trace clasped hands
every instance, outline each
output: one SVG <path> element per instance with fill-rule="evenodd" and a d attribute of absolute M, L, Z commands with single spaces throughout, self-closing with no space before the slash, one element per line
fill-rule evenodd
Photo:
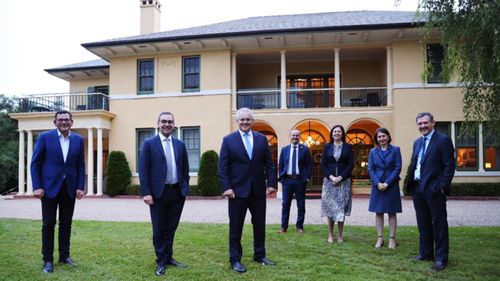
<path fill-rule="evenodd" d="M 229 199 L 233 199 L 235 198 L 235 194 L 232 188 L 228 189 L 229 190 L 224 191 L 222 195 L 228 198 Z M 267 187 L 266 192 L 267 195 L 274 193 L 277 191 L 276 188 L 272 187 Z"/>
<path fill-rule="evenodd" d="M 342 181 L 342 176 L 334 177 L 336 176 L 330 175 L 329 178 L 333 183 L 335 185 L 336 185 Z"/>
<path fill-rule="evenodd" d="M 377 187 L 380 191 L 385 191 L 387 189 L 388 185 L 387 183 L 379 183 L 378 182 Z"/>

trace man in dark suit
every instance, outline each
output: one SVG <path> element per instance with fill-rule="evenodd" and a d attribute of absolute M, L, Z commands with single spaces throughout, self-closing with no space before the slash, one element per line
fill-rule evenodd
<path fill-rule="evenodd" d="M 282 148 L 279 160 L 279 180 L 282 184 L 283 189 L 282 192 L 283 199 L 282 203 L 281 226 L 279 233 L 283 234 L 287 232 L 289 220 L 290 207 L 294 193 L 296 199 L 298 211 L 297 217 L 296 228 L 297 233 L 304 233 L 303 229 L 305 214 L 305 191 L 307 183 L 311 176 L 312 163 L 310 153 L 308 147 L 302 144 L 299 144 L 300 136 L 300 131 L 294 128 L 290 133 L 290 138 L 291 144 Z"/>
<path fill-rule="evenodd" d="M 140 179 L 141 193 L 143 200 L 150 208 L 150 212 L 153 231 L 153 244 L 155 249 L 157 266 L 155 272 L 156 275 L 160 276 L 165 274 L 165 265 L 171 265 L 184 268 L 188 266 L 179 262 L 172 258 L 173 252 L 173 242 L 176 230 L 178 226 L 186 197 L 189 191 L 189 167 L 188 158 L 185 146 L 183 142 L 172 137 L 172 132 L 175 127 L 174 117 L 172 113 L 168 112 L 161 112 L 158 118 L 157 125 L 160 132 L 158 135 L 145 140 L 141 148 L 139 163 L 139 175 Z"/>
<path fill-rule="evenodd" d="M 84 195 L 85 174 L 84 143 L 83 138 L 70 130 L 73 123 L 72 114 L 67 111 L 58 111 L 53 122 L 57 129 L 41 133 L 38 138 L 34 150 L 31 163 L 31 172 L 34 196 L 41 199 L 42 209 L 42 237 L 43 273 L 53 273 L 54 231 L 57 211 L 59 207 L 59 262 L 69 265 L 75 265 L 70 255 L 70 241 L 72 220 L 75 204 L 75 198 L 81 199 Z"/>
<path fill-rule="evenodd" d="M 435 271 L 441 271 L 448 265 L 449 241 L 446 204 L 446 194 L 448 194 L 450 185 L 455 171 L 455 160 L 453 143 L 449 137 L 434 130 L 435 121 L 433 115 L 427 111 L 417 114 L 416 121 L 419 130 L 422 136 L 414 142 L 411 163 L 408 173 L 409 175 L 408 188 L 412 193 L 419 232 L 419 255 L 414 258 L 417 260 L 435 260 L 432 269 Z"/>
<path fill-rule="evenodd" d="M 229 255 L 232 269 L 240 273 L 246 272 L 246 268 L 241 262 L 242 252 L 241 239 L 246 213 L 249 209 L 252 216 L 254 239 L 254 260 L 264 265 L 276 265 L 266 257 L 265 240 L 266 193 L 268 194 L 276 191 L 275 186 L 275 172 L 267 139 L 264 135 L 251 130 L 253 122 L 253 112 L 248 108 L 240 108 L 235 115 L 239 130 L 224 137 L 220 152 L 219 167 L 219 174 L 223 195 L 228 198 L 229 221 Z"/>

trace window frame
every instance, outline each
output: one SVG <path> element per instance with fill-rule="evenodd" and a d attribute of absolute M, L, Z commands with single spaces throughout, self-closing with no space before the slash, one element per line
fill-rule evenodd
<path fill-rule="evenodd" d="M 196 55 L 194 56 L 183 56 L 182 59 L 182 92 L 195 92 L 200 91 L 201 86 L 201 57 L 200 55 Z M 186 73 L 186 61 L 191 59 L 197 59 L 198 61 L 198 67 L 197 72 L 194 72 Z M 186 79 L 187 75 L 191 76 L 192 75 L 196 75 L 198 76 L 197 81 L 197 87 L 195 88 L 186 88 Z"/>
<path fill-rule="evenodd" d="M 141 59 L 137 60 L 137 94 L 140 95 L 149 94 L 153 94 L 154 92 L 155 84 L 154 86 L 155 80 L 155 62 L 154 58 L 149 58 L 151 59 Z M 152 63 L 152 75 L 142 75 L 141 77 L 141 63 L 143 63 L 144 62 L 148 62 Z M 141 90 L 142 84 L 141 85 L 142 78 L 149 78 L 147 77 L 151 77 L 153 81 L 152 89 L 150 90 Z"/>
<path fill-rule="evenodd" d="M 486 168 L 486 162 L 487 164 L 486 158 L 487 150 L 486 152 L 487 147 L 495 147 L 499 149 L 500 149 L 500 145 L 496 146 L 487 146 L 487 142 L 486 144 L 487 138 L 486 127 L 484 123 L 482 125 L 482 144 L 481 144 L 483 148 L 483 163 L 481 163 L 482 166 L 485 172 L 487 172 L 500 171 L 500 163 L 497 163 L 496 167 L 488 168 Z"/>
<path fill-rule="evenodd" d="M 188 155 L 189 167 L 189 172 L 198 172 L 201 162 L 201 128 L 198 126 L 188 126 L 184 127 L 180 127 L 179 134 L 180 139 L 183 141 L 186 147 L 186 151 Z M 197 141 L 198 139 L 198 146 L 196 149 L 192 149 L 188 148 L 188 145 L 184 135 L 186 130 L 192 130 L 194 129 L 198 131 Z M 197 151 L 196 155 L 198 156 L 198 167 L 194 168 L 191 162 L 193 160 L 189 159 L 190 152 L 193 152 Z"/>
<path fill-rule="evenodd" d="M 144 140 L 148 138 L 152 137 L 156 135 L 156 131 L 154 127 L 146 127 L 144 128 L 136 128 L 136 152 L 136 171 L 138 174 L 139 170 L 139 164 L 140 154 L 140 150 L 142 146 L 142 142 L 140 142 L 139 135 L 140 132 L 145 132 L 150 131 L 153 133 L 150 136 L 145 138 Z"/>
<path fill-rule="evenodd" d="M 479 171 L 479 165 L 483 164 L 478 162 L 480 162 L 479 155 L 479 128 L 475 128 L 475 143 L 474 147 L 475 149 L 475 155 L 476 163 L 475 167 L 459 167 L 458 162 L 458 152 L 459 148 L 466 147 L 471 147 L 469 146 L 460 146 L 459 144 L 460 128 L 462 126 L 463 122 L 456 122 L 455 125 L 455 158 L 456 170 L 459 171 Z"/>

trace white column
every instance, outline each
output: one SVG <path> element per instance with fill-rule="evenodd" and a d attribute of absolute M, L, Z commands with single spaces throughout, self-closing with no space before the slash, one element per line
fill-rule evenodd
<path fill-rule="evenodd" d="M 341 101 L 340 82 L 340 67 L 339 54 L 340 48 L 335 48 L 334 50 L 335 54 L 334 67 L 335 67 L 334 71 L 335 85 L 335 103 L 334 108 L 340 108 L 341 106 Z"/>
<path fill-rule="evenodd" d="M 484 137 L 483 135 L 484 129 L 483 124 L 479 124 L 479 129 L 478 148 L 478 162 L 479 172 L 485 172 L 484 165 L 484 157 L 483 138 Z"/>
<path fill-rule="evenodd" d="M 286 109 L 287 107 L 286 103 L 287 99 L 286 79 L 286 53 L 285 49 L 280 51 L 281 55 L 281 88 L 280 92 L 281 96 L 281 109 Z"/>
<path fill-rule="evenodd" d="M 88 139 L 87 160 L 87 195 L 93 195 L 93 130 L 92 128 L 88 128 Z"/>
<path fill-rule="evenodd" d="M 386 49 L 386 62 L 387 82 L 386 80 L 387 86 L 387 106 L 392 106 L 392 93 L 393 89 L 392 74 L 392 50 L 391 46 L 387 46 Z"/>
<path fill-rule="evenodd" d="M 30 130 L 28 130 L 27 133 L 27 166 L 30 166 L 32 158 L 33 152 L 33 132 Z M 33 193 L 33 189 L 31 173 L 29 171 L 27 174 L 27 190 L 26 195 L 32 195 Z"/>
<path fill-rule="evenodd" d="M 24 188 L 25 180 L 25 148 L 25 133 L 23 130 L 19 130 L 19 143 L 18 164 L 18 191 L 17 195 L 24 195 L 25 193 L 25 186 Z M 27 167 L 28 173 L 30 173 L 29 169 L 30 167 L 30 163 L 28 163 Z"/>
<path fill-rule="evenodd" d="M 238 56 L 234 53 L 232 54 L 231 69 L 231 88 L 232 101 L 231 103 L 232 109 L 234 112 L 237 108 L 237 71 L 236 56 Z"/>
<path fill-rule="evenodd" d="M 98 128 L 97 131 L 97 194 L 95 194 L 99 196 L 103 194 L 103 165 L 102 160 L 103 149 L 102 128 Z"/>

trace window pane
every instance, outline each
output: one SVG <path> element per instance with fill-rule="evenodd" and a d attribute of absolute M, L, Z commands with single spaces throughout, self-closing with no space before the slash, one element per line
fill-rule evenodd
<path fill-rule="evenodd" d="M 444 51 L 443 47 L 439 44 L 428 44 L 427 47 L 427 61 L 431 68 L 430 71 L 428 78 L 427 76 L 428 83 L 440 83 L 441 81 L 442 64 L 444 57 Z"/>
<path fill-rule="evenodd" d="M 146 139 L 151 137 L 154 136 L 155 132 L 156 131 L 152 128 L 147 128 L 143 129 L 136 129 L 136 141 L 137 139 L 136 148 L 137 153 L 136 156 L 136 171 L 138 171 L 139 164 L 140 150 L 143 143 Z"/>
<path fill-rule="evenodd" d="M 198 126 L 193 128 L 181 128 L 182 135 L 182 139 L 185 144 L 188 156 L 189 162 L 190 171 L 196 172 L 199 170 L 200 158 L 200 130 Z"/>
<path fill-rule="evenodd" d="M 434 127 L 436 131 L 445 135 L 450 136 L 450 131 L 451 123 L 449 122 L 436 122 Z"/>
<path fill-rule="evenodd" d="M 496 135 L 494 135 L 494 131 L 486 129 L 488 128 L 483 126 L 484 136 L 483 134 L 484 142 L 484 170 L 500 170 L 500 138 Z"/>
<path fill-rule="evenodd" d="M 456 123 L 456 145 L 457 155 L 456 159 L 457 163 L 457 167 L 460 171 L 461 169 L 470 170 L 476 170 L 478 166 L 477 163 L 477 145 L 478 147 L 477 138 L 477 128 L 474 132 L 467 134 L 462 134 L 461 128 L 463 123 Z"/>
<path fill-rule="evenodd" d="M 154 88 L 154 61 L 152 60 L 142 60 L 138 62 L 138 92 L 153 92 Z"/>
<path fill-rule="evenodd" d="M 183 60 L 183 89 L 186 90 L 194 90 L 199 89 L 200 85 L 199 72 L 200 74 L 200 57 L 184 57 Z"/>

